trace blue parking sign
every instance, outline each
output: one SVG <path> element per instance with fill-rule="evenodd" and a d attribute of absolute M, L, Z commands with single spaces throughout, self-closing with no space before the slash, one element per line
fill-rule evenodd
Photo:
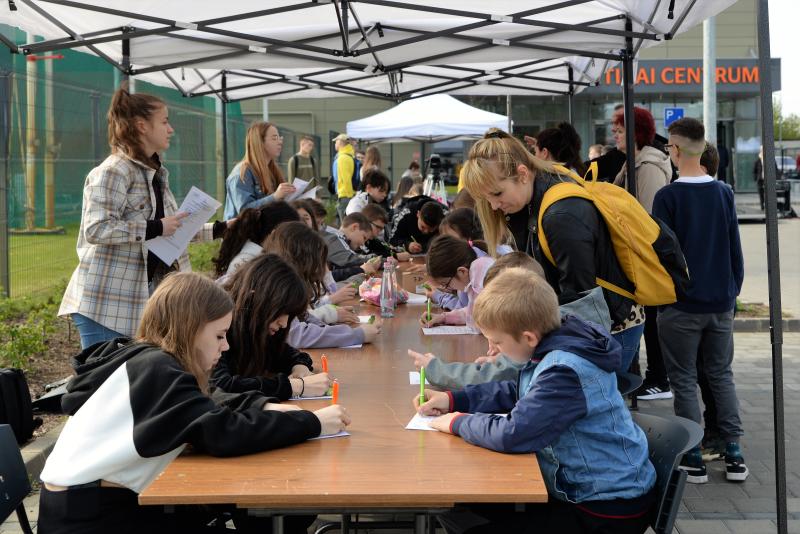
<path fill-rule="evenodd" d="M 665 128 L 675 121 L 684 117 L 684 108 L 665 108 L 664 113 L 664 124 Z"/>

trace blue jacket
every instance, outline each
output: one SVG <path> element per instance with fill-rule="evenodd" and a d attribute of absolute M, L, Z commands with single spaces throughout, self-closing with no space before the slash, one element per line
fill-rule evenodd
<path fill-rule="evenodd" d="M 246 170 L 244 180 L 241 179 L 241 162 L 235 166 L 226 180 L 226 196 L 224 212 L 224 219 L 228 220 L 237 216 L 244 208 L 256 208 L 273 201 L 274 195 L 265 195 L 261 188 L 259 181 L 249 168 Z"/>
<path fill-rule="evenodd" d="M 631 500 L 646 496 L 655 484 L 655 471 L 649 460 L 647 442 L 643 431 L 634 423 L 617 387 L 615 372 L 620 365 L 621 347 L 605 330 L 568 315 L 559 329 L 544 337 L 535 350 L 530 362 L 521 370 L 518 381 L 491 382 L 467 387 L 462 391 L 453 392 L 453 410 L 473 413 L 453 420 L 452 431 L 468 442 L 497 451 L 512 453 L 536 453 L 549 495 L 562 501 L 577 503 L 589 501 Z M 510 412 L 507 416 L 491 414 Z"/>

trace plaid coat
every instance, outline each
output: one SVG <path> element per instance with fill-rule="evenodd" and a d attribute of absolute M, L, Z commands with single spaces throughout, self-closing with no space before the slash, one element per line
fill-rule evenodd
<path fill-rule="evenodd" d="M 152 188 L 152 177 L 158 172 L 163 188 L 164 212 L 167 217 L 177 212 L 178 206 L 168 184 L 168 171 L 163 166 L 157 171 L 148 166 L 119 154 L 112 154 L 88 174 L 84 185 L 82 215 L 77 245 L 79 264 L 72 276 L 65 292 L 59 311 L 60 316 L 79 313 L 124 336 L 133 336 L 137 330 L 149 293 L 147 275 L 146 221 L 152 218 L 155 208 L 155 194 Z M 183 271 L 191 270 L 188 256 L 185 251 L 176 262 L 177 269 Z M 210 240 L 212 236 L 212 224 L 206 224 L 195 240 Z"/>

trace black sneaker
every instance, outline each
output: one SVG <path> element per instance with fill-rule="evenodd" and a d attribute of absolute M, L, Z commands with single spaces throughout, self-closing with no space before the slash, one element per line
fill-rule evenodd
<path fill-rule="evenodd" d="M 704 437 L 701 443 L 701 449 L 702 457 L 705 462 L 719 460 L 723 459 L 725 455 L 725 442 L 715 435 Z"/>
<path fill-rule="evenodd" d="M 734 442 L 730 442 L 726 444 L 725 456 L 726 472 L 726 479 L 730 481 L 742 482 L 746 480 L 749 474 L 749 470 L 745 464 L 738 443 Z"/>
<path fill-rule="evenodd" d="M 643 387 L 638 390 L 637 397 L 638 400 L 651 400 L 670 399 L 674 397 L 668 385 L 651 385 L 649 386 L 645 384 Z"/>
<path fill-rule="evenodd" d="M 687 482 L 697 484 L 707 483 L 708 479 L 706 467 L 703 461 L 700 449 L 698 447 L 691 450 L 684 455 L 680 463 L 679 468 L 687 473 Z"/>

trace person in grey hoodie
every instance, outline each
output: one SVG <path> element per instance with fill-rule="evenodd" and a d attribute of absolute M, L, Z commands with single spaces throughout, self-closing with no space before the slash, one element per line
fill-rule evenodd
<path fill-rule="evenodd" d="M 652 146 L 655 136 L 655 124 L 652 114 L 644 108 L 634 107 L 635 134 L 636 146 L 632 147 L 635 153 L 636 198 L 648 213 L 652 212 L 653 199 L 658 190 L 670 183 L 672 176 L 672 169 L 669 156 L 662 151 Z M 623 152 L 627 152 L 626 139 L 626 129 L 622 109 L 612 116 L 612 131 L 618 149 Z M 626 164 L 617 175 L 614 181 L 616 185 L 627 187 L 627 169 Z"/>

